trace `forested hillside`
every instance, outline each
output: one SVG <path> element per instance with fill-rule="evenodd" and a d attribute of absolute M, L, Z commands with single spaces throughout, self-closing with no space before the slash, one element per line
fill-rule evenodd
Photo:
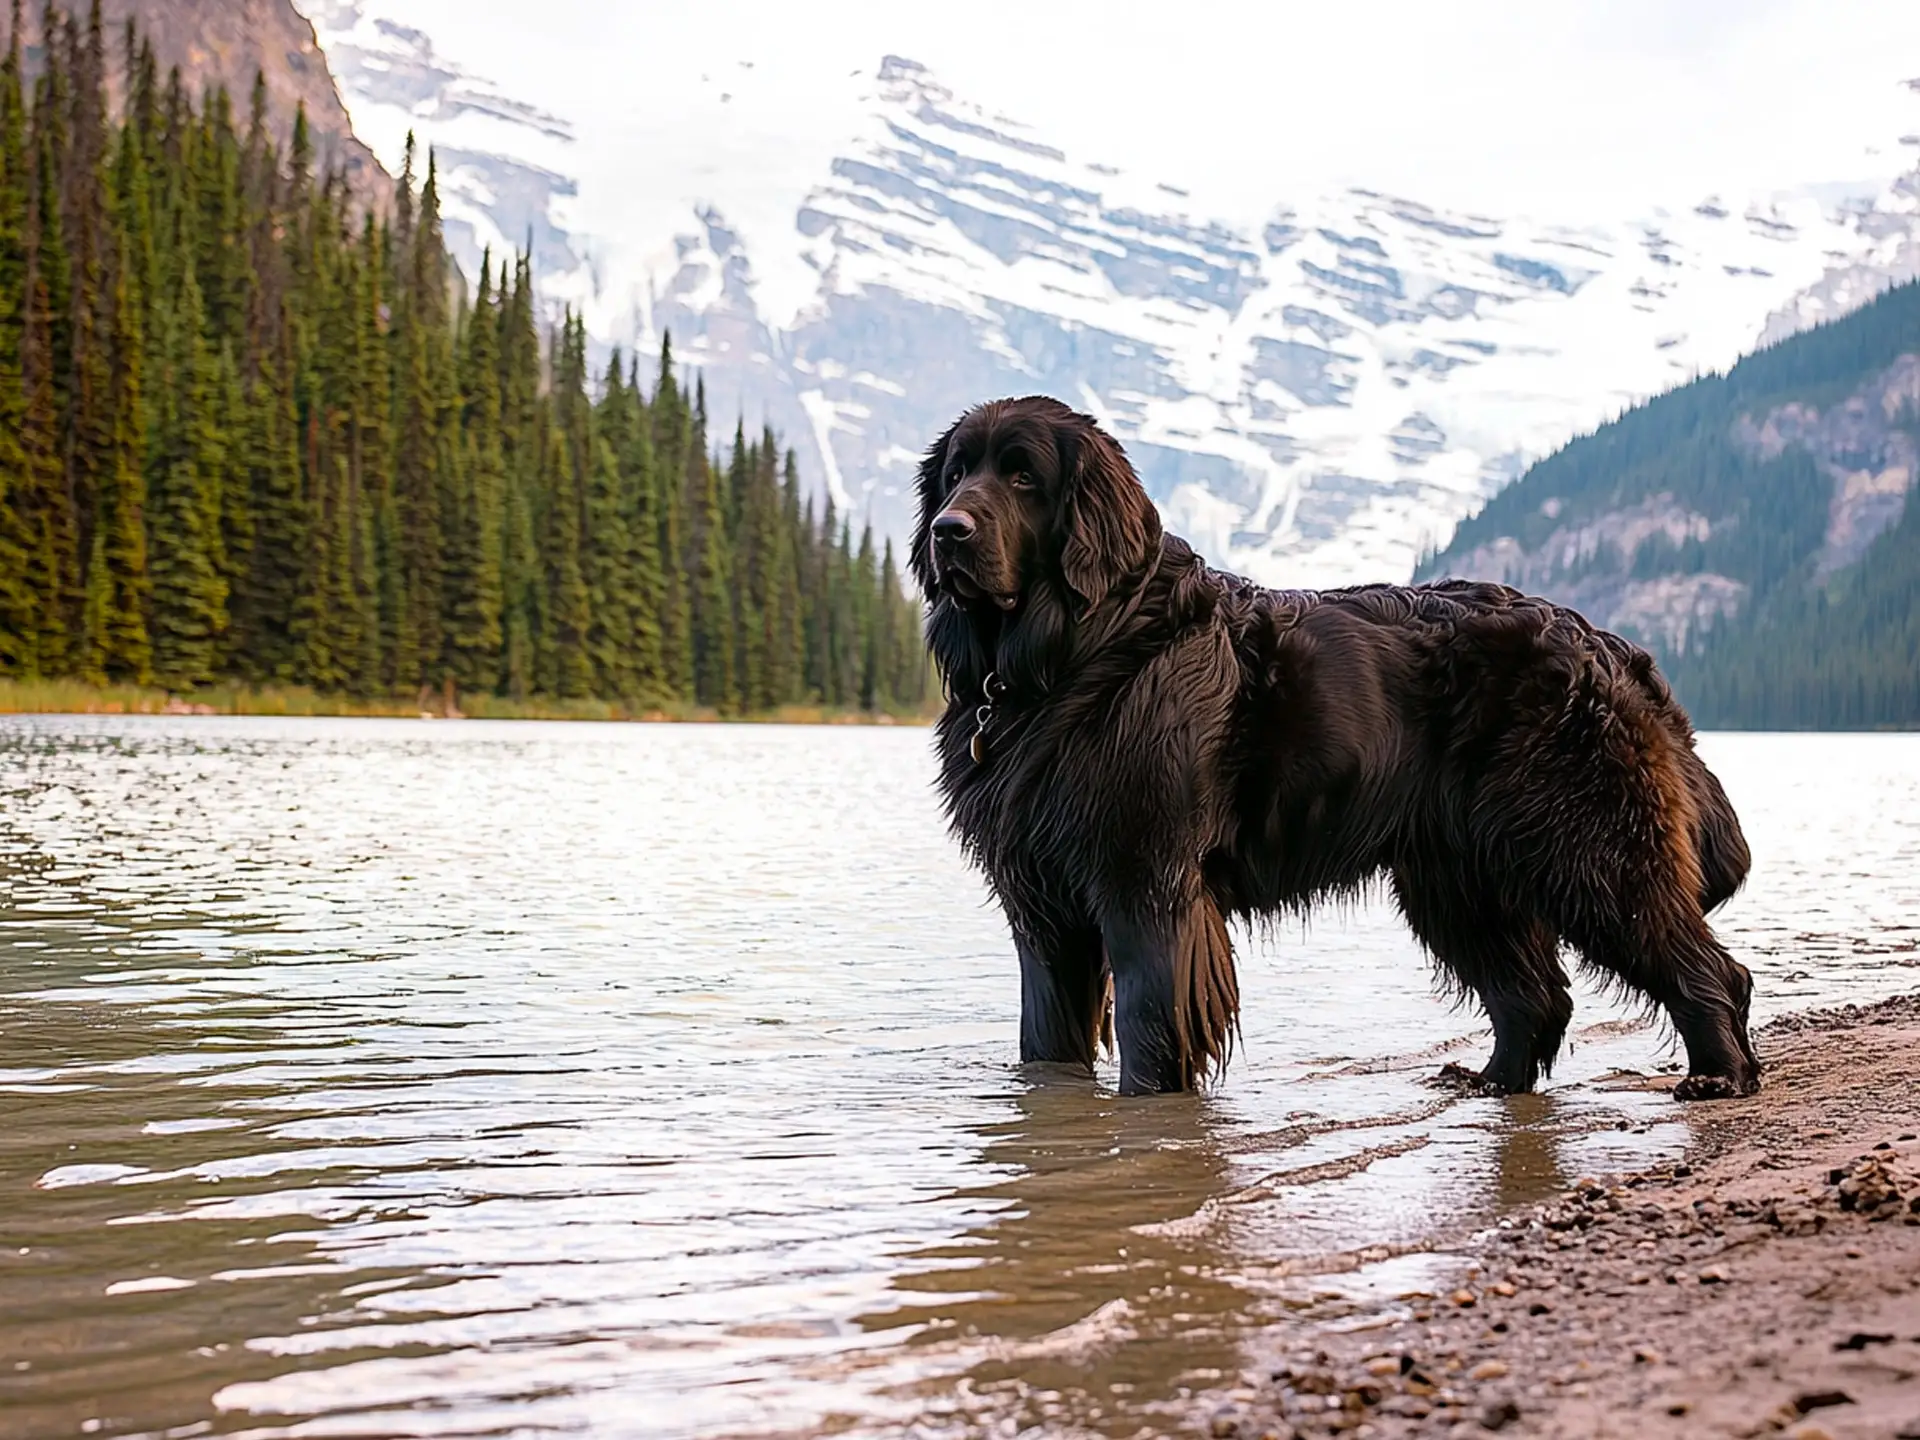
<path fill-rule="evenodd" d="M 435 690 L 703 705 L 729 714 L 803 703 L 882 709 L 917 708 L 926 688 L 916 605 L 904 596 L 894 556 L 803 498 L 792 454 L 737 422 L 724 452 L 712 443 L 703 386 L 686 387 L 665 348 L 647 385 L 627 357 L 590 377 L 584 329 L 572 316 L 543 336 L 526 258 L 488 260 L 470 296 L 446 257 L 432 157 L 420 177 L 412 153 L 389 206 L 354 205 L 337 170 L 317 174 L 304 113 L 282 154 L 260 83 L 241 122 L 223 89 L 195 95 L 131 26 L 107 42 L 97 3 L 86 24 L 48 16 L 49 43 L 26 84 L 17 0 L 0 85 L 0 675 L 151 682 L 186 691 L 219 680 L 298 684 L 354 696 Z M 110 115 L 107 78 L 117 65 L 125 106 Z"/>
<path fill-rule="evenodd" d="M 1723 376 L 1707 376 L 1644 404 L 1540 462 L 1461 527 L 1448 548 L 1421 565 L 1422 575 L 1482 575 L 1547 593 L 1654 647 L 1700 724 L 1713 726 L 1806 728 L 1920 725 L 1920 510 L 1909 502 L 1920 461 L 1920 285 L 1908 283 L 1853 314 L 1755 353 Z"/>

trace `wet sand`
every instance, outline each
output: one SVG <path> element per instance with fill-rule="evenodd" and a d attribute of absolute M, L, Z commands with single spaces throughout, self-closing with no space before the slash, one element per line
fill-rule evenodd
<path fill-rule="evenodd" d="M 1669 1437 L 1790 1436 L 1800 1440 L 1920 1440 L 1920 995 L 1777 1021 L 1757 1036 L 1767 1081 L 1760 1096 L 1703 1107 L 1687 1160 L 1640 1174 L 1583 1178 L 1572 1190 L 1476 1234 L 1436 1237 L 1461 1263 L 1452 1289 L 1400 1295 L 1388 1310 L 1309 1313 L 1267 1333 L 1268 1361 L 1233 1390 L 1200 1397 L 1189 1430 L 1219 1437 L 1416 1436 Z"/>

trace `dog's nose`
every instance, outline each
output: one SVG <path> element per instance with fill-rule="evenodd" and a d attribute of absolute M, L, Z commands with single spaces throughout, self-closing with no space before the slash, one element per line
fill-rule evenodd
<path fill-rule="evenodd" d="M 947 510 L 936 516 L 931 523 L 931 530 L 936 543 L 949 546 L 957 545 L 971 538 L 976 528 L 974 520 L 964 513 L 956 510 Z"/>

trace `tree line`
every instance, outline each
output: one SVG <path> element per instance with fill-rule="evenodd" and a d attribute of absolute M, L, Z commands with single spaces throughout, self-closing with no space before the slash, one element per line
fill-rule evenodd
<path fill-rule="evenodd" d="M 130 23 L 109 57 L 97 1 L 84 24 L 49 9 L 33 77 L 26 75 L 18 0 L 0 78 L 0 675 L 152 683 L 184 691 L 218 682 L 304 685 L 352 696 L 408 694 L 424 686 L 523 697 L 694 704 L 736 714 L 801 703 L 895 711 L 920 707 L 927 691 L 917 603 L 905 596 L 893 548 L 803 494 L 793 452 L 737 423 L 725 450 L 711 442 L 704 383 L 685 384 L 664 340 L 648 391 L 635 358 L 619 354 L 593 376 L 583 321 L 571 312 L 543 333 L 527 257 L 485 258 L 471 292 L 447 255 L 433 157 L 419 177 L 412 140 L 389 205 L 352 195 L 336 173 L 316 174 L 304 111 L 281 154 L 257 77 L 244 125 L 222 88 L 191 97 L 177 69 L 161 80 L 151 47 Z M 106 97 L 109 64 L 123 66 L 125 102 L 111 115 Z"/>

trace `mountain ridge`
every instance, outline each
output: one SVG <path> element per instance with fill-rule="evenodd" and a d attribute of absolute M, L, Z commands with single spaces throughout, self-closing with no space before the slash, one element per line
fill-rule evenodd
<path fill-rule="evenodd" d="M 483 247 L 516 248 L 531 234 L 549 300 L 583 309 L 601 343 L 650 349 L 670 330 L 678 356 L 702 371 L 717 413 L 738 410 L 794 439 L 817 486 L 899 538 L 907 528 L 912 465 L 928 441 L 964 406 L 995 394 L 1044 390 L 1102 417 L 1123 439 L 1168 522 L 1221 564 L 1290 585 L 1400 578 L 1531 461 L 1642 398 L 1731 363 L 1770 326 L 1790 330 L 1857 303 L 1920 254 L 1920 188 L 1912 178 L 1868 193 L 1723 196 L 1578 227 L 1445 209 L 1363 188 L 1298 197 L 1254 219 L 1211 216 L 1180 185 L 1076 158 L 1041 134 L 956 96 L 926 65 L 892 54 L 853 79 L 847 128 L 770 239 L 765 215 L 743 228 L 724 172 L 700 181 L 670 244 L 614 243 L 581 230 L 565 120 L 507 100 L 503 87 L 457 71 L 419 30 L 381 14 L 381 0 L 325 0 L 313 9 L 352 103 L 392 131 L 404 120 L 460 159 L 443 170 L 451 243 L 471 267 Z M 756 103 L 752 74 L 713 81 L 733 110 Z"/>
<path fill-rule="evenodd" d="M 1701 723 L 1719 726 L 1920 725 L 1920 509 L 1909 502 L 1920 471 L 1920 280 L 1888 288 L 1860 309 L 1764 347 L 1730 369 L 1654 398 L 1545 458 L 1461 526 L 1450 545 L 1418 567 L 1423 579 L 1456 574 L 1501 579 L 1561 601 L 1655 649 Z"/>

